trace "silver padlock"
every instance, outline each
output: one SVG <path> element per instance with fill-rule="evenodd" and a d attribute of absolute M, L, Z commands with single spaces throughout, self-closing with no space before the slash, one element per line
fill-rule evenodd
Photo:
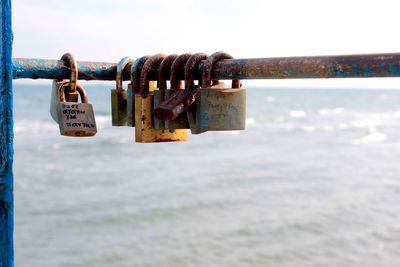
<path fill-rule="evenodd" d="M 116 76 L 116 89 L 111 89 L 111 98 L 112 120 L 112 126 L 127 126 L 127 91 L 123 87 L 123 73 L 124 69 L 127 65 L 132 63 L 135 60 L 130 56 L 122 58 L 117 65 Z"/>
<path fill-rule="evenodd" d="M 239 80 L 232 80 L 232 88 L 224 88 L 218 81 L 214 81 L 214 86 L 212 83 L 211 74 L 215 63 L 224 59 L 232 59 L 231 55 L 221 52 L 217 52 L 210 56 L 203 64 L 202 79 L 202 87 L 197 91 L 196 98 L 196 104 L 188 109 L 188 117 L 192 133 L 195 134 L 201 133 L 207 131 L 218 131 L 241 130 L 245 130 L 246 110 L 246 90 L 242 88 Z"/>
<path fill-rule="evenodd" d="M 92 105 L 88 103 L 87 95 L 83 87 L 78 84 L 76 88 L 81 98 L 82 103 L 74 102 L 65 102 L 65 87 L 60 88 L 59 97 L 60 95 L 60 100 L 57 106 L 57 111 L 60 133 L 62 135 L 66 136 L 81 137 L 94 136 L 97 132 L 96 122 Z"/>

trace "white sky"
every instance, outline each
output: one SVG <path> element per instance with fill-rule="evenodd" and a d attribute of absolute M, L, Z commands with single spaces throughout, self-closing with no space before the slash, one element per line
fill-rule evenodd
<path fill-rule="evenodd" d="M 220 50 L 228 52 L 237 58 L 345 54 L 399 52 L 400 48 L 400 34 L 398 33 L 400 1 L 390 0 L 369 1 L 341 0 L 327 1 L 319 0 L 248 0 L 244 1 L 234 0 L 227 1 L 207 0 L 63 0 L 12 0 L 13 5 L 14 57 L 59 59 L 64 52 L 71 52 L 80 60 L 116 62 L 123 57 L 129 55 L 136 57 L 148 54 L 163 53 L 205 52 L 209 54 Z M 357 79 L 335 80 L 270 81 L 261 82 L 270 85 L 333 86 L 337 85 L 399 87 L 400 79 Z"/>

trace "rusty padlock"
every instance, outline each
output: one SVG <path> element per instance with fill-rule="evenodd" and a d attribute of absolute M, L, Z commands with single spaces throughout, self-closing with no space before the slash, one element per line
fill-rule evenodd
<path fill-rule="evenodd" d="M 173 97 L 180 96 L 181 100 L 183 95 L 186 93 L 183 89 L 181 80 L 179 80 L 179 74 L 181 74 L 181 70 L 188 60 L 193 54 L 186 53 L 188 54 L 183 54 L 176 58 L 173 63 L 171 67 L 170 77 L 171 89 L 166 91 L 165 99 L 169 99 Z M 165 125 L 166 129 L 172 129 L 170 130 L 179 129 L 189 129 L 189 123 L 186 114 L 183 112 L 174 118 L 175 119 L 165 121 Z"/>
<path fill-rule="evenodd" d="M 52 90 L 50 104 L 50 114 L 54 121 L 58 122 L 57 107 L 58 102 L 60 97 L 59 94 L 61 88 L 64 88 L 64 93 L 66 101 L 71 102 L 78 102 L 79 94 L 76 89 L 78 76 L 78 67 L 77 63 L 72 54 L 66 52 L 61 58 L 66 64 L 66 68 L 70 68 L 70 81 L 64 79 L 60 80 L 53 80 L 52 86 Z"/>
<path fill-rule="evenodd" d="M 154 107 L 158 107 L 165 99 L 167 95 L 167 81 L 170 74 L 171 65 L 178 56 L 177 54 L 171 54 L 164 58 L 160 65 L 159 70 L 157 85 L 158 85 L 158 90 L 154 90 L 154 96 L 153 100 L 154 102 Z M 153 119 L 155 129 L 166 129 L 165 126 L 165 121 L 160 119 L 156 116 L 155 115 Z"/>
<path fill-rule="evenodd" d="M 150 83 L 150 73 L 152 69 L 157 69 L 162 61 L 166 56 L 162 54 L 158 54 L 153 56 L 146 61 L 141 72 L 140 85 L 140 92 L 136 93 L 135 98 L 135 138 L 136 142 L 144 143 L 151 142 L 184 141 L 188 139 L 188 130 L 160 130 L 154 129 L 152 119 L 153 121 L 153 92 L 156 83 Z"/>
<path fill-rule="evenodd" d="M 59 102 L 57 105 L 57 111 L 60 133 L 62 135 L 68 136 L 81 137 L 94 136 L 97 132 L 97 130 L 94 113 L 92 105 L 88 103 L 87 95 L 83 87 L 77 84 L 76 89 L 80 96 L 82 103 L 72 102 L 66 102 L 65 96 L 64 92 L 65 92 L 66 87 L 60 88 L 59 96 L 60 96 Z"/>
<path fill-rule="evenodd" d="M 185 83 L 185 90 L 167 90 L 170 91 L 167 99 L 157 107 L 155 108 L 154 113 L 158 118 L 166 121 L 166 125 L 168 129 L 179 126 L 186 129 L 188 128 L 188 122 L 187 117 L 184 111 L 191 105 L 194 103 L 196 91 L 194 90 L 189 90 L 189 83 Z M 181 82 L 178 78 L 178 76 L 183 63 L 186 66 L 189 61 L 197 63 L 207 58 L 207 55 L 203 53 L 198 53 L 193 55 L 187 54 L 182 55 L 174 61 L 173 65 L 171 68 L 171 88 L 181 88 Z"/>
<path fill-rule="evenodd" d="M 198 85 L 195 85 L 194 78 L 194 72 L 199 63 L 203 60 L 207 60 L 208 56 L 202 53 L 198 53 L 193 55 L 188 61 L 185 66 L 184 74 L 185 80 L 186 90 L 192 94 L 195 98 L 195 102 L 190 106 L 187 109 L 185 113 L 188 119 L 192 135 L 193 134 L 199 134 L 207 131 L 196 127 L 196 112 L 198 103 L 197 102 L 197 95 L 199 90 L 202 85 L 202 79 L 199 79 Z"/>
<path fill-rule="evenodd" d="M 112 122 L 112 126 L 127 126 L 127 91 L 123 87 L 123 72 L 126 66 L 132 63 L 135 60 L 130 56 L 122 58 L 117 65 L 116 76 L 116 89 L 111 89 L 111 100 Z"/>
<path fill-rule="evenodd" d="M 140 58 L 139 58 L 132 63 L 130 74 L 131 72 L 131 82 L 128 86 L 127 93 L 127 125 L 131 127 L 135 127 L 135 95 L 140 89 L 140 79 L 141 71 L 145 62 L 149 59 L 149 56 L 144 56 Z"/>
<path fill-rule="evenodd" d="M 232 88 L 225 88 L 216 81 L 212 84 L 211 74 L 215 63 L 224 59 L 233 59 L 228 53 L 218 52 L 210 56 L 203 64 L 202 79 L 202 88 L 199 89 L 196 95 L 196 105 L 190 111 L 188 117 L 192 133 L 201 133 L 207 131 L 217 131 L 240 130 L 245 130 L 246 108 L 246 90 L 242 88 L 239 80 L 232 80 Z"/>

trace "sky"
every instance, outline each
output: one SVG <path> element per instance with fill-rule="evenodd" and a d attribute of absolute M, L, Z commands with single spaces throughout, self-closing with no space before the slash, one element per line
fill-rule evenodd
<path fill-rule="evenodd" d="M 318 0 L 243 0 L 218 1 L 213 0 L 85 0 L 12 0 L 14 38 L 13 57 L 58 59 L 66 52 L 71 52 L 79 60 L 115 62 L 128 55 L 135 57 L 160 53 L 169 53 L 204 52 L 210 54 L 217 51 L 225 51 L 238 58 L 322 55 L 339 55 L 367 53 L 390 53 L 400 51 L 400 36 L 398 32 L 398 1 L 386 0 L 363 1 L 347 0 L 324 1 Z M 345 85 L 379 86 L 396 87 L 400 80 L 396 79 L 335 79 L 312 81 L 308 80 L 280 81 L 263 80 L 260 84 L 277 85 L 328 86 Z"/>

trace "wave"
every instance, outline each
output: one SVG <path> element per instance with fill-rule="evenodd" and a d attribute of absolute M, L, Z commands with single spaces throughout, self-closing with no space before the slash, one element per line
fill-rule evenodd
<path fill-rule="evenodd" d="M 96 122 L 97 124 L 101 124 L 111 122 L 111 115 L 96 115 Z"/>
<path fill-rule="evenodd" d="M 15 120 L 14 131 L 17 134 L 23 134 L 25 133 L 34 134 L 49 133 L 58 132 L 59 127 L 57 123 L 53 121 L 47 120 Z M 111 116 L 95 116 L 96 121 L 97 129 L 102 129 L 107 127 L 111 127 Z"/>
<path fill-rule="evenodd" d="M 246 126 L 255 124 L 256 123 L 256 119 L 253 117 L 249 117 L 247 118 L 246 119 Z"/>
<path fill-rule="evenodd" d="M 289 113 L 290 116 L 294 118 L 302 118 L 306 116 L 308 114 L 303 110 L 290 110 Z"/>
<path fill-rule="evenodd" d="M 356 139 L 353 140 L 353 144 L 357 145 L 364 144 L 372 143 L 381 142 L 387 139 L 387 135 L 381 132 L 375 131 L 377 130 L 373 127 L 372 127 L 368 129 L 368 134 L 360 138 Z"/>
<path fill-rule="evenodd" d="M 45 121 L 31 120 L 16 120 L 15 123 L 14 127 L 14 131 L 16 134 L 23 133 L 29 133 L 34 134 L 59 131 L 58 130 L 58 124 L 54 122 Z"/>
<path fill-rule="evenodd" d="M 398 125 L 400 118 L 400 111 L 378 112 L 363 112 L 348 110 L 341 108 L 322 109 L 312 111 L 300 110 L 288 110 L 288 116 L 281 112 L 273 114 L 262 116 L 264 114 L 258 114 L 254 116 L 246 118 L 246 127 L 249 129 L 257 128 L 280 129 L 291 131 L 318 132 L 325 132 L 340 131 L 354 129 L 368 129 L 372 127 L 378 127 Z M 16 134 L 31 134 L 58 133 L 58 124 L 48 118 L 40 120 L 30 120 L 24 119 L 15 121 L 14 129 Z M 111 129 L 111 115 L 96 115 L 96 121 L 98 130 L 107 129 Z M 326 116 L 335 114 L 340 114 L 337 118 L 333 116 Z M 125 144 L 126 140 L 116 142 Z M 232 132 L 229 134 L 237 134 L 240 132 Z M 346 112 L 345 116 L 340 115 Z"/>
<path fill-rule="evenodd" d="M 318 110 L 318 114 L 324 116 L 330 115 L 334 115 L 343 114 L 345 111 L 345 109 L 340 107 L 331 109 L 325 108 L 323 108 Z"/>
<path fill-rule="evenodd" d="M 381 121 L 377 119 L 368 119 L 370 120 L 364 119 L 366 120 L 354 120 L 350 122 L 350 125 L 355 128 L 362 128 L 373 127 L 381 125 Z"/>

